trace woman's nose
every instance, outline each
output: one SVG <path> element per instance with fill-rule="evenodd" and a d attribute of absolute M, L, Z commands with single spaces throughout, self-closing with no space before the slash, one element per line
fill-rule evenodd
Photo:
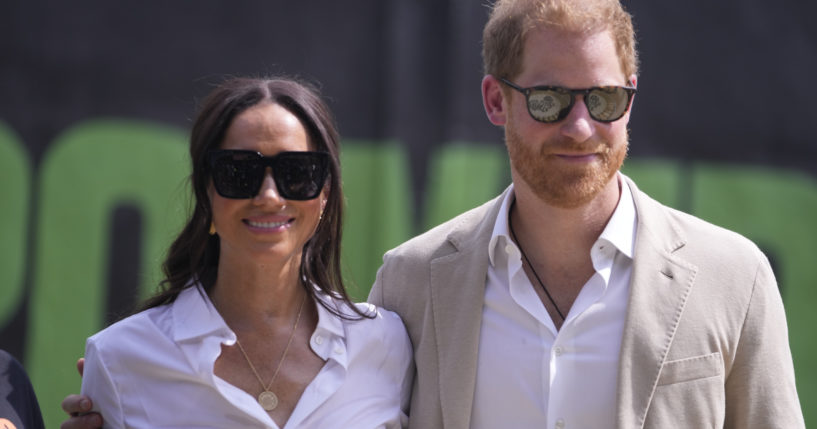
<path fill-rule="evenodd" d="M 272 175 L 272 171 L 270 167 L 266 167 L 264 174 L 264 178 L 256 196 L 252 199 L 256 202 L 260 204 L 272 202 L 284 204 L 285 200 L 279 193 Z"/>

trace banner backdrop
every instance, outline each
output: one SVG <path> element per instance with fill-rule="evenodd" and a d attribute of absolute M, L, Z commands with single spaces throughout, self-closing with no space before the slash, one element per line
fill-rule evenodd
<path fill-rule="evenodd" d="M 85 338 L 124 315 L 157 285 L 163 253 L 184 219 L 188 205 L 186 139 L 197 101 L 225 76 L 287 74 L 319 83 L 336 115 L 343 138 L 342 164 L 348 208 L 343 250 L 345 273 L 355 297 L 364 300 L 384 250 L 496 194 L 510 182 L 501 132 L 485 119 L 481 103 L 481 32 L 489 10 L 484 0 L 221 1 L 145 0 L 139 2 L 12 0 L 0 3 L 0 224 L 0 345 L 22 361 L 30 373 L 49 427 L 62 420 L 59 401 L 81 385 L 73 363 L 83 354 Z M 817 2 L 741 0 L 666 2 L 632 0 L 623 2 L 634 16 L 642 64 L 631 122 L 631 153 L 624 170 L 645 190 L 663 202 L 739 232 L 756 241 L 772 259 L 786 307 L 802 405 L 808 423 L 817 425 L 817 340 L 812 331 L 817 322 L 817 272 L 817 152 L 814 72 L 817 68 L 817 28 L 810 22 L 817 13 Z"/>

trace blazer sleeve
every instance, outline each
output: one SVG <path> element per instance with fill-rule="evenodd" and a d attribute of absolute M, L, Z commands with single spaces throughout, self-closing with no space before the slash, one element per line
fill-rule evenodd
<path fill-rule="evenodd" d="M 386 308 L 384 303 L 383 278 L 382 280 L 384 268 L 382 265 L 377 272 L 375 281 L 369 293 L 367 300 L 370 303 L 382 308 Z"/>
<path fill-rule="evenodd" d="M 726 381 L 726 405 L 725 428 L 805 428 L 804 421 L 796 389 L 793 365 L 788 339 L 788 332 L 782 300 L 772 270 L 766 257 L 758 251 L 760 255 L 751 296 L 738 343 L 734 363 Z"/>

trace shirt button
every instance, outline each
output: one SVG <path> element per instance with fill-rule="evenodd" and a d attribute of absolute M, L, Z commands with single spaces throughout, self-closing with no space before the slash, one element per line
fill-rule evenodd
<path fill-rule="evenodd" d="M 334 353 L 339 354 L 339 355 L 344 353 L 344 352 L 343 348 L 339 347 L 337 347 L 334 349 Z"/>
<path fill-rule="evenodd" d="M 314 338 L 314 342 L 319 345 L 321 345 L 323 342 L 323 337 L 319 335 Z"/>
<path fill-rule="evenodd" d="M 512 244 L 508 244 L 505 246 L 505 250 L 507 254 L 512 254 L 514 250 L 514 248 Z"/>
<path fill-rule="evenodd" d="M 564 419 L 561 418 L 556 421 L 555 426 L 557 429 L 561 429 L 565 427 L 565 423 Z"/>
<path fill-rule="evenodd" d="M 554 348 L 554 354 L 557 356 L 561 356 L 563 354 L 563 350 L 562 348 L 557 346 L 557 347 Z"/>

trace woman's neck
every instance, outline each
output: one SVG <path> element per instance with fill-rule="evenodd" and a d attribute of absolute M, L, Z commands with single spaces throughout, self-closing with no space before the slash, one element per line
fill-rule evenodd
<path fill-rule="evenodd" d="M 290 320 L 298 310 L 299 304 L 304 298 L 305 291 L 300 280 L 299 265 L 292 261 L 288 264 L 278 265 L 267 265 L 244 261 L 238 262 L 225 259 L 219 261 L 217 279 L 209 294 L 214 305 L 229 326 L 234 330 L 253 329 L 262 329 L 281 320 Z"/>

